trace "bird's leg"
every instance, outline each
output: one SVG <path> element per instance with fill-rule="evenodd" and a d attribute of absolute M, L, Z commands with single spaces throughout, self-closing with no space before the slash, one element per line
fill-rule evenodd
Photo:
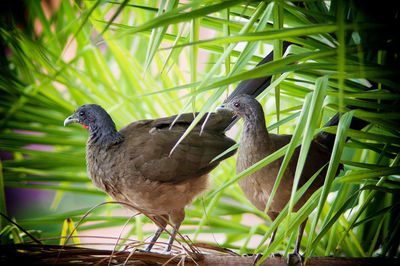
<path fill-rule="evenodd" d="M 178 230 L 180 225 L 175 225 L 175 226 L 172 230 L 168 243 L 168 244 L 162 253 L 166 253 L 167 254 L 171 252 L 172 245 L 174 241 Z"/>
<path fill-rule="evenodd" d="M 278 217 L 279 213 L 280 212 L 276 212 L 270 211 L 269 210 L 268 215 L 271 219 L 273 222 Z M 273 242 L 275 238 L 278 228 L 279 227 L 277 227 L 272 234 L 271 237 L 268 247 L 269 248 Z M 282 256 L 278 253 L 274 254 L 273 252 L 272 254 L 270 255 L 274 257 L 277 256 Z"/>
<path fill-rule="evenodd" d="M 268 247 L 270 247 L 274 240 L 277 232 L 278 228 L 276 228 L 273 233 L 271 237 L 271 239 L 269 243 Z M 277 253 L 272 253 L 271 256 L 274 257 L 281 257 L 281 254 Z"/>
<path fill-rule="evenodd" d="M 269 243 L 268 247 L 270 247 L 275 238 L 278 228 L 276 228 L 273 233 L 271 237 L 271 239 Z"/>
<path fill-rule="evenodd" d="M 277 233 L 278 228 L 276 228 L 272 234 L 268 247 L 270 247 L 275 238 L 276 233 Z M 264 254 L 258 253 L 255 256 L 255 257 L 253 261 L 253 265 L 256 265 L 258 261 L 262 256 Z M 272 253 L 272 256 L 276 256 L 276 255 Z M 280 256 L 279 253 L 278 255 Z"/>
<path fill-rule="evenodd" d="M 161 217 L 156 217 L 155 215 L 154 219 L 158 222 L 157 227 L 158 225 L 158 228 L 155 233 L 150 242 L 144 251 L 146 252 L 150 252 L 150 251 L 160 236 L 162 232 L 165 228 L 167 223 L 168 217 L 169 216 L 164 215 L 165 220 Z"/>
<path fill-rule="evenodd" d="M 169 239 L 168 244 L 164 250 L 163 253 L 167 253 L 167 254 L 171 253 L 171 251 L 172 245 L 180 226 L 182 223 L 185 217 L 185 213 L 183 208 L 181 209 L 176 209 L 170 212 L 169 216 L 173 225 L 174 225 Z"/>
<path fill-rule="evenodd" d="M 160 227 L 156 230 L 156 231 L 152 238 L 150 242 L 147 246 L 145 250 L 146 252 L 150 252 L 150 251 L 154 245 L 154 244 L 158 239 L 164 229 Z"/>
<path fill-rule="evenodd" d="M 268 215 L 273 222 L 277 217 L 280 214 L 277 212 L 270 211 L 269 210 Z M 256 265 L 259 260 L 262 256 L 264 254 L 259 253 L 257 254 L 256 254 L 254 259 L 253 260 L 253 265 Z M 269 248 L 273 242 L 275 238 L 278 228 L 276 228 L 273 232 L 271 236 L 271 238 L 268 247 Z M 272 256 L 277 256 L 277 255 L 281 256 L 278 254 L 272 254 Z"/>
<path fill-rule="evenodd" d="M 296 243 L 295 248 L 293 252 L 294 253 L 288 254 L 287 263 L 288 264 L 290 264 L 290 257 L 293 255 L 297 257 L 301 265 L 303 265 L 303 259 L 299 252 L 300 252 L 300 246 L 302 237 L 304 230 L 306 224 L 308 219 L 307 219 L 302 223 L 301 224 L 299 228 L 298 237 Z"/>

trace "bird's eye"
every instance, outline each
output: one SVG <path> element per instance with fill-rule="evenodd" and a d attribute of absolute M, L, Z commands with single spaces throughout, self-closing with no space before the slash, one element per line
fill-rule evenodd
<path fill-rule="evenodd" d="M 84 116 L 85 114 L 85 112 L 84 111 L 80 111 L 79 114 L 79 116 Z"/>
<path fill-rule="evenodd" d="M 239 102 L 235 102 L 234 105 L 234 107 L 239 108 L 240 107 L 240 103 Z"/>

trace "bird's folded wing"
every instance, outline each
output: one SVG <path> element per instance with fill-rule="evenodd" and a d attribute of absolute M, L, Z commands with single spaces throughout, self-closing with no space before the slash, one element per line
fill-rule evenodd
<path fill-rule="evenodd" d="M 146 120 L 133 123 L 120 131 L 125 135 L 125 152 L 129 158 L 130 164 L 135 168 L 137 172 L 146 178 L 154 181 L 178 183 L 188 179 L 195 178 L 206 174 L 216 167 L 220 161 L 232 155 L 234 151 L 212 163 L 211 160 L 231 146 L 235 144 L 235 141 L 225 136 L 221 124 L 228 124 L 218 115 L 213 114 L 206 126 L 204 131 L 200 135 L 200 128 L 201 124 L 195 127 L 193 131 L 188 135 L 184 139 L 171 154 L 172 149 L 193 120 L 193 114 L 183 114 L 176 122 L 172 128 L 169 126 L 176 117 L 169 117 L 152 120 Z"/>
<path fill-rule="evenodd" d="M 235 118 L 232 113 L 228 112 L 219 112 L 215 113 L 206 113 L 200 120 L 196 125 L 193 131 L 200 131 L 202 127 L 206 130 L 216 132 L 225 132 L 228 126 Z M 199 113 L 185 113 L 183 114 L 151 120 L 151 126 L 158 129 L 167 128 L 178 128 L 186 130 L 193 121 L 198 114 Z"/>

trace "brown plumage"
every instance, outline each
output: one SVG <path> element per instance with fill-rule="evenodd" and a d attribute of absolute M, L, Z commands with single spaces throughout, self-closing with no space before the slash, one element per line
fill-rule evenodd
<path fill-rule="evenodd" d="M 236 171 L 240 173 L 259 161 L 286 145 L 290 142 L 292 135 L 274 134 L 268 132 L 265 123 L 264 113 L 262 107 L 258 101 L 249 96 L 243 95 L 233 99 L 227 106 L 229 108 L 244 120 L 237 161 L 237 167 Z M 281 158 L 267 165 L 261 169 L 245 178 L 240 180 L 239 184 L 249 201 L 260 210 L 264 210 L 270 194 L 274 185 L 275 180 L 283 160 L 283 156 Z M 290 198 L 300 147 L 298 147 L 295 151 L 282 178 L 280 187 L 281 186 L 287 189 L 278 189 L 268 212 L 268 216 L 274 220 L 285 206 Z M 329 161 L 330 157 L 330 150 L 328 150 L 314 140 L 311 144 L 303 172 L 300 179 L 299 186 L 305 184 L 309 178 Z M 313 193 L 317 189 L 323 184 L 323 178 L 326 173 L 326 167 L 320 174 L 311 187 L 294 207 L 294 211 L 297 211 Z"/>
<path fill-rule="evenodd" d="M 170 127 L 176 116 L 151 120 L 135 121 L 117 132 L 114 122 L 104 109 L 97 105 L 89 104 L 79 107 L 73 114 L 64 121 L 64 125 L 72 123 L 80 123 L 91 131 L 86 148 L 87 152 L 86 156 L 88 173 L 94 184 L 115 200 L 128 203 L 138 207 L 151 214 L 160 225 L 145 251 L 150 251 L 166 224 L 165 220 L 170 220 L 177 230 L 181 224 L 185 216 L 184 207 L 208 187 L 207 174 L 223 160 L 233 155 L 235 150 L 213 162 L 210 161 L 235 143 L 223 134 L 236 120 L 230 112 L 215 113 L 211 115 L 201 136 L 199 127 L 203 124 L 204 118 L 180 144 L 170 157 L 171 150 L 193 120 L 193 114 L 184 114 Z M 271 76 L 242 81 L 231 95 L 249 94 L 255 97 L 265 89 L 271 83 Z M 177 231 L 173 230 L 165 251 L 169 252 Z M 270 52 L 258 65 L 273 61 L 273 52 Z M 283 50 L 285 51 L 290 44 L 284 41 Z"/>
<path fill-rule="evenodd" d="M 88 173 L 95 185 L 100 189 L 104 191 L 114 200 L 130 204 L 139 208 L 154 216 L 161 226 L 145 250 L 150 250 L 166 225 L 166 221 L 159 216 L 170 220 L 178 230 L 185 216 L 184 207 L 208 187 L 207 174 L 223 160 L 233 155 L 235 150 L 212 162 L 210 161 L 233 145 L 235 141 L 225 136 L 223 131 L 232 120 L 232 115 L 225 113 L 213 113 L 200 135 L 200 128 L 205 117 L 178 146 L 170 156 L 171 150 L 193 120 L 193 114 L 183 114 L 172 127 L 171 124 L 177 116 L 149 120 L 136 121 L 117 131 L 114 122 L 104 109 L 97 105 L 89 104 L 79 107 L 73 114 L 65 120 L 64 124 L 79 123 L 88 128 L 90 133 L 86 148 L 86 157 Z M 169 251 L 177 231 L 173 230 L 172 236 L 165 251 Z"/>
<path fill-rule="evenodd" d="M 280 135 L 269 133 L 266 128 L 264 114 L 262 107 L 258 101 L 247 95 L 238 95 L 219 108 L 229 110 L 244 120 L 235 172 L 239 173 L 245 170 L 289 143 L 291 139 L 292 135 Z M 267 165 L 255 172 L 240 180 L 239 185 L 250 202 L 259 210 L 264 211 L 283 160 L 283 156 L 281 158 Z M 311 144 L 303 170 L 300 179 L 298 187 L 304 185 L 315 173 L 329 162 L 334 139 L 334 135 L 321 132 Z M 293 154 L 289 163 L 286 168 L 277 191 L 267 213 L 272 220 L 275 220 L 290 199 L 297 162 L 300 150 L 299 146 Z M 327 169 L 327 165 L 320 173 L 294 207 L 293 211 L 299 210 L 314 192 L 323 185 Z M 300 227 L 296 246 L 293 254 L 300 258 L 299 251 L 301 239 L 305 224 L 307 220 L 305 220 Z M 357 119 L 356 123 L 352 123 L 352 128 L 361 128 L 365 126 L 367 122 Z M 334 116 L 325 126 L 337 125 L 338 121 L 338 116 Z M 271 238 L 271 244 L 276 233 L 276 229 Z"/>

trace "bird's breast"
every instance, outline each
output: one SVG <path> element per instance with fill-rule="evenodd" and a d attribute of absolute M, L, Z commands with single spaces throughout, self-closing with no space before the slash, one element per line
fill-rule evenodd
<path fill-rule="evenodd" d="M 123 169 L 120 165 L 121 160 L 118 153 L 111 152 L 104 149 L 98 148 L 92 146 L 87 148 L 86 154 L 87 170 L 90 177 L 95 186 L 101 190 L 105 192 L 111 196 L 114 194 L 118 193 L 118 188 L 119 184 L 118 180 L 122 173 Z"/>

